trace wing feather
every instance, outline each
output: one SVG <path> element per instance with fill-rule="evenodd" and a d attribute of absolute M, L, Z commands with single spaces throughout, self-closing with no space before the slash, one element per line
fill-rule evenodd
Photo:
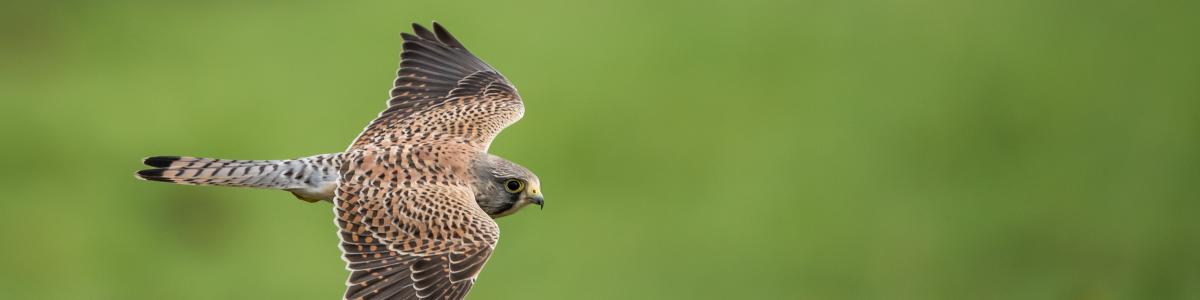
<path fill-rule="evenodd" d="M 489 258 L 498 239 L 499 231 L 494 221 L 475 203 L 473 195 L 460 175 L 446 168 L 437 169 L 433 167 L 454 165 L 461 156 L 443 146 L 438 148 L 414 146 L 385 150 L 391 152 L 355 151 L 345 154 L 350 164 L 340 178 L 335 196 L 335 205 L 344 259 L 352 272 L 347 281 L 346 299 L 462 299 Z"/>
<path fill-rule="evenodd" d="M 404 40 L 400 66 L 386 109 L 368 125 L 352 145 L 350 149 L 382 148 L 403 144 L 427 142 L 434 139 L 468 143 L 477 149 L 485 151 L 492 140 L 501 130 L 520 119 L 524 110 L 523 104 L 514 86 L 495 69 L 471 53 L 440 24 L 434 23 L 432 31 L 418 24 L 413 25 L 413 34 L 401 34 Z"/>

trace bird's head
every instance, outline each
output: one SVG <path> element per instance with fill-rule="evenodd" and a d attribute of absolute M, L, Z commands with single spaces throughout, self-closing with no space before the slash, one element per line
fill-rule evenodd
<path fill-rule="evenodd" d="M 542 207 L 544 202 L 538 177 L 526 168 L 517 164 L 494 155 L 486 154 L 475 160 L 472 166 L 472 172 L 475 178 L 475 197 L 478 204 L 491 218 L 498 218 L 512 214 L 531 203 Z"/>

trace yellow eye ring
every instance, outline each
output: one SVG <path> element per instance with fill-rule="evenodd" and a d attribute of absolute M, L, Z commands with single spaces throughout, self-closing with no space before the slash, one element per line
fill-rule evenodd
<path fill-rule="evenodd" d="M 505 181 L 504 186 L 507 192 L 512 193 L 518 193 L 524 190 L 525 184 L 523 181 L 515 179 L 509 179 Z"/>

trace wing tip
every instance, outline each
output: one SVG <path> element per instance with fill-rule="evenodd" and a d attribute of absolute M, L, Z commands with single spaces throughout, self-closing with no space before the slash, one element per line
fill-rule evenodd
<path fill-rule="evenodd" d="M 422 25 L 414 22 L 412 25 L 413 33 L 422 39 L 436 42 L 437 39 L 433 32 L 428 29 Z"/>
<path fill-rule="evenodd" d="M 443 26 L 434 20 L 433 24 L 433 28 L 435 35 L 438 39 L 442 43 L 455 48 L 464 49 L 465 51 L 465 47 Z"/>
<path fill-rule="evenodd" d="M 466 50 L 465 46 L 460 42 L 440 23 L 436 21 L 432 21 L 432 30 L 419 23 L 415 22 L 411 24 L 413 33 L 401 33 L 401 37 L 406 41 L 425 40 L 443 45 L 452 48 Z"/>
<path fill-rule="evenodd" d="M 406 42 L 411 41 L 415 41 L 420 40 L 420 38 L 410 33 L 404 32 L 400 33 L 402 40 Z"/>

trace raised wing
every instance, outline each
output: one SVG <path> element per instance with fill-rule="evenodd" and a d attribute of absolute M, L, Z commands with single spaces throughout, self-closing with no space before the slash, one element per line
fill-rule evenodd
<path fill-rule="evenodd" d="M 499 236 L 498 226 L 476 203 L 470 189 L 456 170 L 461 163 L 462 156 L 453 153 L 469 149 L 448 150 L 451 146 L 433 146 L 418 145 L 397 147 L 381 151 L 354 151 L 346 153 L 344 172 L 339 181 L 335 199 L 335 210 L 339 227 L 343 257 L 352 273 L 347 282 L 346 299 L 463 299 L 491 254 Z"/>
<path fill-rule="evenodd" d="M 520 119 L 525 109 L 515 88 L 497 71 L 472 54 L 441 25 L 434 23 L 432 31 L 413 23 L 414 34 L 401 34 L 404 41 L 400 67 L 386 110 L 364 130 L 351 146 L 350 149 L 384 148 L 396 145 L 429 142 L 463 143 L 484 152 L 495 136 L 504 128 Z"/>

